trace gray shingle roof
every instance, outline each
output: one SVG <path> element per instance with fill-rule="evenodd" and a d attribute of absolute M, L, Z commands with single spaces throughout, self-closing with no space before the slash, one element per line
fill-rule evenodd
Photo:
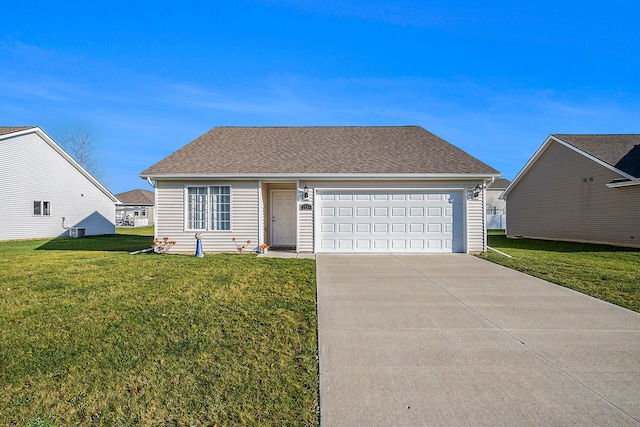
<path fill-rule="evenodd" d="M 154 201 L 154 194 L 152 191 L 137 189 L 117 194 L 116 197 L 122 204 L 130 205 L 147 206 L 153 206 L 155 202 Z"/>
<path fill-rule="evenodd" d="M 0 126 L 0 135 L 5 135 L 24 130 L 33 128 L 34 126 L 13 127 L 5 126 Z"/>
<path fill-rule="evenodd" d="M 488 188 L 493 189 L 506 189 L 512 181 L 508 181 L 510 180 L 499 178 L 501 179 L 497 179 L 492 183 L 488 186 Z"/>
<path fill-rule="evenodd" d="M 640 178 L 640 134 L 554 134 L 553 136 L 598 159 L 636 178 Z"/>
<path fill-rule="evenodd" d="M 500 175 L 496 170 L 442 139 L 418 126 L 386 127 L 368 127 L 216 127 L 141 173 L 142 177 L 163 175 L 288 174 L 457 174 Z"/>

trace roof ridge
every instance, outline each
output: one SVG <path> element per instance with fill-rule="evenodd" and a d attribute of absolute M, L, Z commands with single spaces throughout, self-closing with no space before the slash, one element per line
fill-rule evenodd
<path fill-rule="evenodd" d="M 550 134 L 553 136 L 640 136 L 640 133 L 606 133 L 602 134 L 584 133 L 571 133 L 567 134 Z"/>
<path fill-rule="evenodd" d="M 210 129 L 224 128 L 247 129 L 287 129 L 320 128 L 394 128 L 411 127 L 415 127 L 422 128 L 418 125 L 345 125 L 293 125 L 271 126 L 258 126 L 260 125 L 244 126 L 222 125 L 220 126 L 215 126 Z"/>

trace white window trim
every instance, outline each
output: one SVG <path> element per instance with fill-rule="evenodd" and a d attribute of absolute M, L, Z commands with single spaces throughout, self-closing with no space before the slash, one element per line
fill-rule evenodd
<path fill-rule="evenodd" d="M 183 197 L 184 215 L 184 230 L 189 232 L 194 231 L 203 231 L 215 233 L 231 233 L 233 223 L 232 216 L 232 198 L 233 188 L 231 184 L 227 183 L 213 183 L 201 184 L 193 183 L 184 185 Z M 210 202 L 211 204 L 210 195 L 211 187 L 229 187 L 229 230 L 211 230 Z M 189 213 L 189 188 L 195 188 L 198 187 L 207 189 L 206 216 L 205 224 L 207 228 L 190 228 Z"/>
<path fill-rule="evenodd" d="M 46 200 L 33 200 L 32 207 L 32 216 L 37 217 L 47 217 L 51 216 L 51 202 Z M 39 212 L 41 213 L 36 214 L 35 211 L 35 202 L 39 203 Z M 45 203 L 48 205 L 47 213 L 45 213 Z"/>

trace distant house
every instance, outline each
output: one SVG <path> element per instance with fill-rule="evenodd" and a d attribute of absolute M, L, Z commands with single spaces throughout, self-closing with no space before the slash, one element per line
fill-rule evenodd
<path fill-rule="evenodd" d="M 0 240 L 54 237 L 72 234 L 77 235 L 115 234 L 115 203 L 119 200 L 79 164 L 39 127 L 0 127 L 0 158 L 2 162 L 0 175 Z"/>
<path fill-rule="evenodd" d="M 299 252 L 483 252 L 486 248 L 484 189 L 486 184 L 501 175 L 496 170 L 417 125 L 397 127 L 216 127 L 141 173 L 141 177 L 156 181 L 156 238 L 165 236 L 177 241 L 175 252 L 193 252 L 195 248 L 194 233 L 201 233 L 204 252 L 228 252 L 236 250 L 236 244 L 251 241 L 247 248 L 256 249 L 261 243 L 276 248 L 292 248 Z"/>
<path fill-rule="evenodd" d="M 496 179 L 493 183 L 489 184 L 486 190 L 486 205 L 487 225 L 487 229 L 499 229 L 504 230 L 506 227 L 506 204 L 504 200 L 499 198 L 506 189 L 510 183 L 510 181 L 506 179 Z"/>
<path fill-rule="evenodd" d="M 504 195 L 508 212 L 507 235 L 512 236 L 523 236 L 535 238 L 609 244 L 634 247 L 640 247 L 640 137 L 634 134 L 588 135 L 550 135 L 505 191 Z"/>
<path fill-rule="evenodd" d="M 117 194 L 116 197 L 121 202 L 116 205 L 116 226 L 145 226 L 154 224 L 154 192 L 140 189 L 130 191 Z"/>

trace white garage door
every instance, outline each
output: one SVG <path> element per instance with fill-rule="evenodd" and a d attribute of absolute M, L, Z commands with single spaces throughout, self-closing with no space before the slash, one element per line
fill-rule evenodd
<path fill-rule="evenodd" d="M 316 204 L 318 245 L 317 252 L 464 252 L 462 205 L 462 192 L 390 191 L 337 191 L 319 190 L 317 194 Z"/>

